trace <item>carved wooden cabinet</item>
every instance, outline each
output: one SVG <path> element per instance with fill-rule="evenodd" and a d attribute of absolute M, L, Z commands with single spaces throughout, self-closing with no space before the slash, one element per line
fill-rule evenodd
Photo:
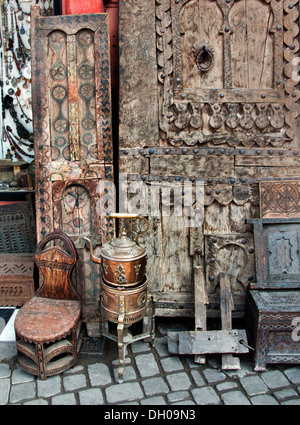
<path fill-rule="evenodd" d="M 110 66 L 108 31 L 108 19 L 106 14 L 72 15 L 49 17 L 41 17 L 37 6 L 32 6 L 32 31 L 33 105 L 35 147 L 36 157 L 36 193 L 37 235 L 38 241 L 47 234 L 53 231 L 60 230 L 67 234 L 74 242 L 79 254 L 79 260 L 76 267 L 74 279 L 83 301 L 83 320 L 90 322 L 96 321 L 99 313 L 100 270 L 89 259 L 89 253 L 84 247 L 83 236 L 89 236 L 97 243 L 101 242 L 99 231 L 100 216 L 109 208 L 108 194 L 105 202 L 101 203 L 101 198 L 108 192 L 102 182 L 113 181 L 113 165 L 111 122 Z"/>
<path fill-rule="evenodd" d="M 6 201 L 0 202 L 0 306 L 22 306 L 25 302 L 29 301 L 34 294 L 35 290 L 34 275 L 34 266 L 33 253 L 35 245 L 35 222 L 32 201 L 29 195 L 26 201 Z"/>
<path fill-rule="evenodd" d="M 297 332 L 300 310 L 299 304 L 300 298 L 300 270 L 299 266 L 300 218 L 260 218 L 247 220 L 253 223 L 256 254 L 256 282 L 250 285 L 246 298 L 245 317 L 252 344 L 255 348 L 254 357 L 254 369 L 260 371 L 266 370 L 269 363 L 290 363 L 295 364 L 300 362 L 300 347 Z M 269 193 L 285 193 L 290 183 L 285 184 L 281 182 L 269 183 L 261 183 L 260 194 L 262 206 L 261 210 L 267 215 L 278 212 L 278 206 L 282 210 L 298 207 L 293 202 L 289 202 L 286 196 L 284 203 L 282 197 L 278 196 L 272 198 L 275 202 L 270 203 Z M 265 206 L 269 207 L 268 214 Z M 289 200 L 295 200 L 291 196 Z"/>
<path fill-rule="evenodd" d="M 194 315 L 193 270 L 196 265 L 202 267 L 210 303 L 209 314 L 216 315 L 219 307 L 219 274 L 224 271 L 231 279 L 231 285 L 237 314 L 243 315 L 245 299 L 245 288 L 255 280 L 255 269 L 252 227 L 245 219 L 259 217 L 258 183 L 260 179 L 299 180 L 299 37 L 299 1 L 267 0 L 158 0 L 150 2 L 128 0 L 120 2 L 120 131 L 119 167 L 129 183 L 142 182 L 148 187 L 152 184 L 161 187 L 169 183 L 180 182 L 184 191 L 184 183 L 188 182 L 195 186 L 197 182 L 204 182 L 204 211 L 203 224 L 195 228 L 186 227 L 186 217 L 163 214 L 166 206 L 161 195 L 159 210 L 155 216 L 150 212 L 152 238 L 145 242 L 148 252 L 148 274 L 149 286 L 157 303 L 157 315 Z"/>

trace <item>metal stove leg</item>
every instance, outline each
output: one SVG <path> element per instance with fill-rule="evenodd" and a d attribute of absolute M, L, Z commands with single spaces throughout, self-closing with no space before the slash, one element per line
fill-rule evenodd
<path fill-rule="evenodd" d="M 154 301 L 152 296 L 149 305 L 149 323 L 150 327 L 149 330 L 150 340 L 150 344 L 153 345 L 155 340 L 155 306 Z"/>
<path fill-rule="evenodd" d="M 109 331 L 108 322 L 104 319 L 103 315 L 102 304 L 102 297 L 100 297 L 100 336 L 106 336 L 104 335 L 109 333 Z"/>
<path fill-rule="evenodd" d="M 143 339 L 144 341 L 153 345 L 155 337 L 154 328 L 155 330 L 155 309 L 153 297 L 151 297 L 148 302 L 148 315 L 143 317 L 143 333 L 145 336 Z"/>

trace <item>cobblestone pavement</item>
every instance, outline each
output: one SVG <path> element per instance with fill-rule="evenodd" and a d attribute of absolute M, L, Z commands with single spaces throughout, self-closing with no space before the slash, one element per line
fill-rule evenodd
<path fill-rule="evenodd" d="M 143 341 L 138 341 L 128 346 L 123 384 L 117 384 L 118 356 L 115 342 L 106 340 L 103 354 L 80 355 L 78 365 L 69 370 L 43 381 L 22 371 L 18 366 L 15 354 L 15 346 L 14 342 L 0 344 L 0 405 L 138 405 L 142 406 L 169 405 L 183 406 L 210 405 L 300 405 L 300 365 L 269 365 L 267 372 L 254 372 L 249 355 L 241 357 L 241 369 L 236 371 L 221 371 L 220 366 L 220 356 L 207 356 L 207 364 L 201 365 L 194 362 L 194 356 L 184 356 L 170 355 L 167 346 L 167 330 L 181 329 L 181 323 L 173 321 L 157 323 L 156 328 L 157 337 L 153 346 Z"/>

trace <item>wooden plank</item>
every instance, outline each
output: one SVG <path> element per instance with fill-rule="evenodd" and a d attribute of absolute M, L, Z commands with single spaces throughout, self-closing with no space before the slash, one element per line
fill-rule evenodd
<path fill-rule="evenodd" d="M 220 287 L 221 309 L 221 322 L 222 330 L 232 330 L 232 310 L 234 310 L 234 304 L 231 289 L 230 280 L 228 276 L 224 273 L 220 273 Z"/>
<path fill-rule="evenodd" d="M 137 173 L 143 175 L 143 174 L 147 174 L 149 170 L 149 158 L 147 158 L 143 156 L 121 156 L 119 159 L 119 171 L 120 173 L 131 174 L 135 174 Z"/>
<path fill-rule="evenodd" d="M 235 177 L 240 178 L 245 178 L 249 177 L 257 179 L 262 178 L 269 178 L 273 177 L 276 178 L 280 177 L 281 178 L 288 177 L 292 178 L 299 175 L 299 166 L 295 166 L 287 165 L 282 167 L 276 166 L 272 166 L 272 163 L 269 163 L 269 166 L 245 166 L 247 165 L 241 166 L 235 166 Z"/>
<path fill-rule="evenodd" d="M 212 104 L 217 103 L 221 104 L 224 103 L 262 103 L 280 103 L 284 101 L 284 90 L 266 89 L 256 89 L 250 90 L 243 88 L 231 89 L 190 89 L 188 88 L 183 91 L 186 96 L 183 102 L 179 90 L 174 90 L 175 94 L 174 98 L 176 102 L 184 103 L 189 101 L 198 102 L 207 102 Z M 262 95 L 266 96 L 262 99 Z"/>
<path fill-rule="evenodd" d="M 260 155 L 254 156 L 241 156 L 237 155 L 235 158 L 235 166 L 264 167 L 299 167 L 300 163 L 300 157 L 285 157 L 284 155 L 278 156 L 258 156 Z"/>
<path fill-rule="evenodd" d="M 273 86 L 273 68 L 274 64 L 273 51 L 273 38 L 270 32 L 270 16 L 272 12 L 269 4 L 265 2 L 251 2 L 244 0 L 237 3 L 233 9 L 230 17 L 233 31 L 232 38 L 232 55 L 234 58 L 233 76 L 235 77 L 235 86 L 241 87 L 256 88 L 264 87 L 265 88 Z"/>
<path fill-rule="evenodd" d="M 234 304 L 231 289 L 230 278 L 224 273 L 220 273 L 220 293 L 221 315 L 221 322 L 222 330 L 230 331 L 232 328 L 232 312 L 234 309 Z M 239 358 L 235 358 L 232 354 L 226 354 L 228 353 L 222 355 L 222 369 L 229 370 L 236 369 L 240 369 L 240 362 Z"/>
<path fill-rule="evenodd" d="M 226 156 L 222 157 L 216 156 L 204 157 L 189 155 L 181 155 L 180 160 L 175 156 L 161 155 L 157 155 L 150 158 L 150 172 L 153 174 L 165 175 L 192 176 L 197 175 L 203 177 L 216 177 L 220 176 L 225 177 L 231 177 L 234 173 L 234 156 Z"/>
<path fill-rule="evenodd" d="M 207 292 L 206 288 L 206 284 L 204 271 L 202 265 L 194 266 L 194 286 L 195 308 L 195 331 L 206 331 L 207 327 L 206 322 L 206 317 L 207 305 L 209 304 Z M 205 364 L 206 359 L 204 355 L 195 355 L 195 363 Z"/>
<path fill-rule="evenodd" d="M 150 144 L 158 144 L 158 120 L 156 50 L 156 43 L 155 2 L 139 0 L 128 0 L 119 2 L 119 26 L 120 40 L 119 44 L 120 58 L 120 122 L 119 129 L 120 147 L 140 146 L 141 148 Z"/>
<path fill-rule="evenodd" d="M 143 239 L 143 244 L 146 248 L 148 254 L 147 269 L 149 284 L 149 290 L 154 293 L 158 291 L 162 293 L 162 297 L 167 301 L 167 297 L 170 292 L 177 299 L 182 297 L 181 294 L 188 294 L 191 299 L 193 288 L 192 259 L 189 255 L 189 229 L 186 225 L 186 218 L 183 216 L 174 216 L 172 209 L 170 216 L 163 216 L 162 210 L 159 210 L 159 217 L 154 217 L 149 221 L 151 222 L 150 231 L 151 237 Z M 181 295 L 177 298 L 176 294 Z"/>
<path fill-rule="evenodd" d="M 175 332 L 168 332 L 168 339 L 171 339 L 172 343 L 170 344 L 169 349 L 173 347 L 176 349 L 176 342 L 178 339 L 178 353 L 186 355 L 191 354 L 212 354 L 233 353 L 240 354 L 249 352 L 247 348 L 238 341 L 242 340 L 246 341 L 246 331 L 234 329 L 230 331 L 225 331 L 221 330 L 201 332 L 186 331 L 177 333 Z"/>

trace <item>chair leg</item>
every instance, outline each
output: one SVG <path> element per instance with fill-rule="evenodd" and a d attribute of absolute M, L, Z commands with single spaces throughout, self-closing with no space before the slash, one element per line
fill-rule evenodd
<path fill-rule="evenodd" d="M 46 380 L 45 368 L 44 353 L 44 348 L 43 343 L 37 343 L 35 349 L 36 347 L 36 355 L 38 360 L 38 364 L 39 378 L 42 380 Z"/>
<path fill-rule="evenodd" d="M 81 347 L 82 340 L 81 335 L 81 322 L 79 322 L 72 330 L 71 338 L 72 344 L 74 348 L 74 365 L 76 365 L 78 360 L 79 355 L 79 351 Z"/>

